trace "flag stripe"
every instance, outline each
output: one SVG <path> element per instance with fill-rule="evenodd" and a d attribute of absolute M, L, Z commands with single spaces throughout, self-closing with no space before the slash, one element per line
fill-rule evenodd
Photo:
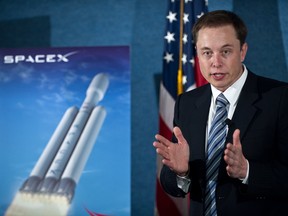
<path fill-rule="evenodd" d="M 173 124 L 174 106 L 175 101 L 174 99 L 167 90 L 164 86 L 162 82 L 160 85 L 160 97 L 159 110 L 159 114 L 162 119 L 162 120 L 170 130 L 170 134 L 173 128 Z M 161 133 L 159 133 L 162 135 L 165 135 Z M 161 125 L 160 128 L 161 130 Z"/>
<path fill-rule="evenodd" d="M 167 216 L 171 215 L 171 216 L 173 215 L 178 216 L 176 215 L 181 215 L 180 211 L 179 211 L 177 206 L 175 202 L 172 198 L 165 193 L 160 184 L 159 180 L 157 180 L 157 183 L 156 188 L 157 188 L 156 192 L 157 202 L 158 204 L 156 210 L 157 211 L 156 214 L 159 215 L 167 215 Z"/>

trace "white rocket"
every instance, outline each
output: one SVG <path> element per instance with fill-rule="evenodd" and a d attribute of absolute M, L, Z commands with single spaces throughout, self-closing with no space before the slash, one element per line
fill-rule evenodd
<path fill-rule="evenodd" d="M 96 105 L 104 96 L 108 87 L 109 82 L 106 74 L 100 73 L 95 76 L 89 86 L 86 93 L 86 97 L 82 105 L 79 110 L 75 106 L 68 108 L 57 127 L 29 176 L 20 189 L 21 192 L 32 193 L 40 193 L 66 196 L 71 203 L 74 193 L 74 189 L 78 182 L 87 160 L 88 159 L 97 137 L 100 129 L 106 116 L 106 112 L 104 108 Z"/>

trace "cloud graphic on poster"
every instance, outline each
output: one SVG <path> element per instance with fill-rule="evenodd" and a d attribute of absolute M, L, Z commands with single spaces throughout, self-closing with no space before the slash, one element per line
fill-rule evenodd
<path fill-rule="evenodd" d="M 130 102 L 130 97 L 131 99 L 130 94 L 131 93 L 127 92 L 125 93 L 124 93 L 118 97 L 119 103 L 125 104 L 129 104 Z"/>
<path fill-rule="evenodd" d="M 19 79 L 24 82 L 27 83 L 29 83 L 32 79 L 33 81 L 33 75 L 35 71 L 34 70 L 32 67 L 25 66 L 21 64 L 18 64 L 17 67 L 12 68 L 11 71 L 8 72 L 10 73 L 0 72 L 0 82 L 7 83 L 13 81 L 17 79 Z"/>
<path fill-rule="evenodd" d="M 68 71 L 64 77 L 64 80 L 67 85 L 71 85 L 70 84 L 75 82 L 78 78 L 78 75 L 76 74 L 72 71 Z"/>
<path fill-rule="evenodd" d="M 101 172 L 99 170 L 93 169 L 87 169 L 83 170 L 82 174 L 86 174 L 95 173 Z"/>

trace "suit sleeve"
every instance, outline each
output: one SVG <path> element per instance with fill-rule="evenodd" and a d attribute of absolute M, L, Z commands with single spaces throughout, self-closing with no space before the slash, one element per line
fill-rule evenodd
<path fill-rule="evenodd" d="M 160 176 L 160 182 L 164 191 L 172 196 L 177 197 L 185 197 L 186 193 L 185 193 L 179 188 L 178 188 L 177 184 L 176 175 L 170 168 L 164 165 L 163 165 Z"/>

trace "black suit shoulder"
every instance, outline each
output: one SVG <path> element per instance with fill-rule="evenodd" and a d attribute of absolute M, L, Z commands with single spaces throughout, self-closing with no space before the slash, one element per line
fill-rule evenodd
<path fill-rule="evenodd" d="M 198 97 L 202 95 L 204 94 L 202 93 L 208 92 L 206 91 L 210 89 L 210 84 L 208 84 L 210 83 L 206 84 L 202 86 L 196 88 L 187 92 L 182 93 L 180 96 L 184 95 L 186 98 L 186 96 L 189 97 Z"/>
<path fill-rule="evenodd" d="M 265 92 L 270 90 L 274 88 L 283 87 L 288 87 L 288 83 L 283 81 L 275 80 L 277 79 L 268 78 L 263 76 L 257 75 L 249 71 L 247 81 L 247 83 L 256 81 L 258 89 L 261 92 Z"/>

